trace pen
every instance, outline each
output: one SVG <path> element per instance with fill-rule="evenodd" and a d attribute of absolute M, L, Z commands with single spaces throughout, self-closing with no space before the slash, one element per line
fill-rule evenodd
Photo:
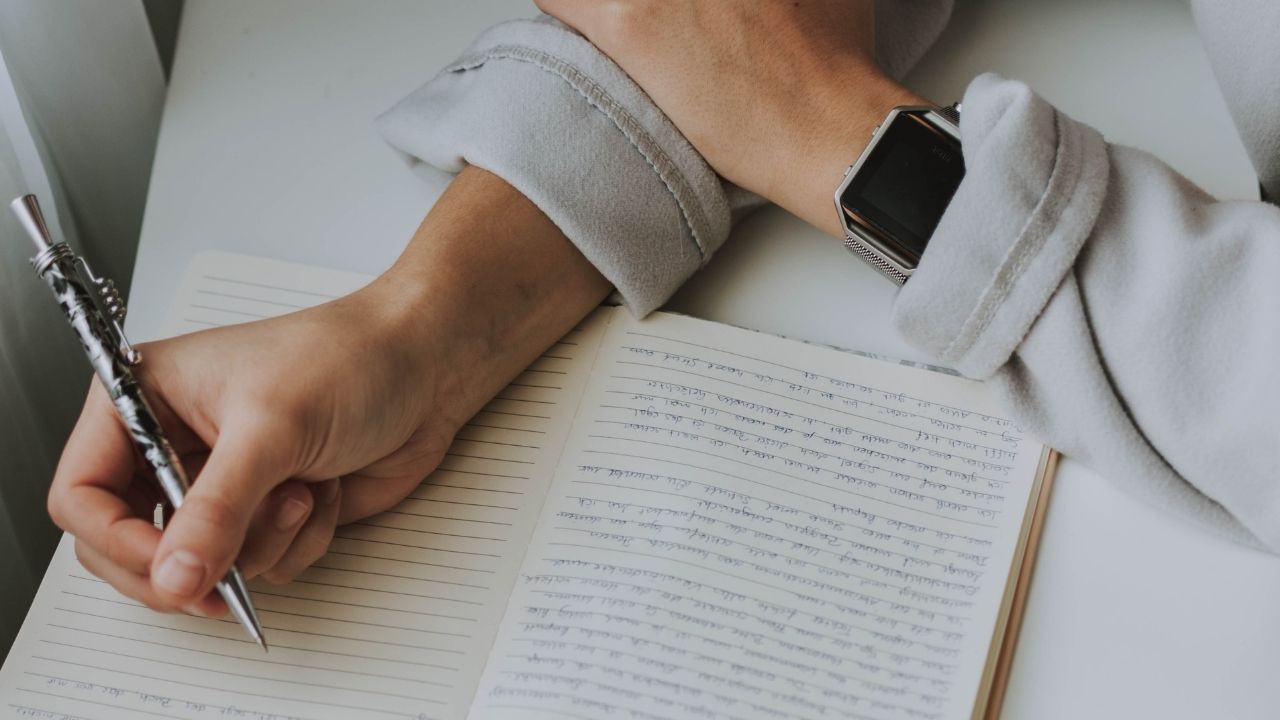
<path fill-rule="evenodd" d="M 170 505 L 176 510 L 183 503 L 189 484 L 183 465 L 165 436 L 130 367 L 138 365 L 142 358 L 125 337 L 122 326 L 126 308 L 112 282 L 95 274 L 82 257 L 77 256 L 65 242 L 54 242 L 48 230 L 35 195 L 27 195 L 13 200 L 10 207 L 36 246 L 37 254 L 31 261 L 38 276 L 46 281 L 80 341 L 96 374 L 107 391 L 133 442 L 151 468 Z M 265 651 L 267 647 L 261 626 L 242 574 L 234 565 L 216 587 L 229 608 L 254 641 Z"/>

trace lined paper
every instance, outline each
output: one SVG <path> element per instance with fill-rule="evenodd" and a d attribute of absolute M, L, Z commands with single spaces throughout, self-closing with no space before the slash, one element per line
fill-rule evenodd
<path fill-rule="evenodd" d="M 264 657 L 233 622 L 156 614 L 126 599 L 80 568 L 65 537 L 0 677 L 0 707 L 6 715 L 64 720 L 132 718 L 401 718 L 417 720 L 533 718 L 939 720 L 972 716 L 1044 449 L 1001 415 L 979 383 L 663 313 L 638 322 L 618 308 L 599 311 L 550 349 L 463 428 L 437 471 L 392 511 L 339 529 L 328 554 L 290 586 L 251 585 L 273 651 Z M 172 310 L 174 333 L 279 315 L 349 293 L 368 281 L 364 276 L 212 252 L 195 262 Z"/>
<path fill-rule="evenodd" d="M 980 384 L 676 316 L 659 316 L 642 323 L 614 317 L 475 702 L 472 718 L 806 718 L 969 718 L 988 653 L 1042 448 L 996 411 Z"/>
<path fill-rule="evenodd" d="M 329 553 L 295 582 L 283 588 L 252 582 L 253 595 L 272 648 L 265 657 L 233 622 L 157 614 L 123 597 L 77 565 L 71 539 L 65 536 L 0 678 L 4 716 L 69 719 L 128 718 L 410 718 L 421 720 L 464 717 L 512 586 L 605 323 L 597 315 L 552 348 L 463 429 L 438 470 L 392 511 L 339 529 Z M 175 303 L 172 331 L 180 333 L 273 316 L 314 305 L 357 289 L 369 280 L 365 276 L 212 252 L 196 259 Z"/>

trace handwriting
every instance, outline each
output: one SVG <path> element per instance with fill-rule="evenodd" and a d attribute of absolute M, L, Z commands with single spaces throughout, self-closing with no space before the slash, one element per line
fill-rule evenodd
<path fill-rule="evenodd" d="M 941 718 L 963 700 L 954 680 L 966 663 L 983 662 L 990 631 L 976 619 L 989 617 L 988 586 L 1004 579 L 994 569 L 1027 496 L 1015 473 L 1027 444 L 1012 423 L 954 400 L 925 401 L 880 382 L 871 383 L 755 358 L 744 347 L 697 344 L 676 332 L 630 333 L 595 369 L 596 384 L 579 411 L 578 427 L 591 429 L 561 464 L 508 616 L 508 625 L 481 690 L 488 705 L 596 717 Z"/>

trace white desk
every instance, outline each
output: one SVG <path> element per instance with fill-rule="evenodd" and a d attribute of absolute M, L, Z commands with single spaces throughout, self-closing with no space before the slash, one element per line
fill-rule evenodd
<path fill-rule="evenodd" d="M 373 273 L 388 267 L 435 196 L 372 135 L 371 118 L 431 75 L 488 24 L 533 11 L 521 0 L 438 2 L 423 0 L 188 0 L 162 130 L 132 293 L 130 330 L 142 338 L 155 336 L 185 265 L 206 248 L 238 251 Z M 1088 470 L 1068 460 L 1061 468 L 1006 707 L 1007 718 L 1260 718 L 1280 714 L 1280 561 L 1206 537 L 1136 503 Z M 989 68 L 1026 79 L 1054 102 L 1118 140 L 1152 150 L 1218 195 L 1252 197 L 1255 182 L 1218 95 L 1184 3 L 1155 0 L 1122 3 L 988 0 L 965 2 L 946 38 L 914 76 L 913 85 L 940 101 L 956 97 L 973 74 Z M 767 211 L 750 220 L 710 267 L 671 303 L 675 310 L 777 333 L 901 356 L 915 356 L 884 322 L 891 288 L 830 240 L 777 211 Z"/>

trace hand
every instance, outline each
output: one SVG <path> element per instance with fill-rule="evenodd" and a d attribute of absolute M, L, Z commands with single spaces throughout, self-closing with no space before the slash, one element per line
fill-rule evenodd
<path fill-rule="evenodd" d="M 325 553 L 336 525 L 380 512 L 402 499 L 438 464 L 458 428 L 542 351 L 569 330 L 608 293 L 608 284 L 536 207 L 503 181 L 481 170 L 467 169 L 441 198 L 396 266 L 365 289 L 334 302 L 278 318 L 200 332 L 144 346 L 139 378 L 170 440 L 195 479 L 185 501 L 162 534 L 147 521 L 158 497 L 105 393 L 96 381 L 61 459 L 48 502 L 54 521 L 74 535 L 81 564 L 124 594 L 158 610 L 220 615 L 227 609 L 213 587 L 235 560 L 245 574 L 284 583 Z"/>
<path fill-rule="evenodd" d="M 874 63 L 873 8 L 872 0 L 824 0 L 745 2 L 738 0 L 534 0 L 541 9 L 574 27 L 620 65 L 652 98 L 718 173 L 732 182 L 776 202 L 826 231 L 841 235 L 830 198 L 845 167 L 859 155 L 875 127 L 893 106 L 923 102 L 882 74 Z"/>
<path fill-rule="evenodd" d="M 238 555 L 243 573 L 279 582 L 287 581 L 325 553 L 336 524 L 384 510 L 405 495 L 436 465 L 460 422 L 444 389 L 454 382 L 436 353 L 413 351 L 412 332 L 425 333 L 427 324 L 399 316 L 386 296 L 395 289 L 383 281 L 341 300 L 280 318 L 210 330 L 144 346 L 139 377 L 173 444 L 197 481 L 163 536 L 147 522 L 157 497 L 102 386 L 95 381 L 81 418 L 65 449 L 48 505 L 57 523 L 77 536 L 77 553 L 84 565 L 126 594 L 157 608 L 188 606 L 197 611 L 220 612 L 220 602 L 202 599 Z"/>

